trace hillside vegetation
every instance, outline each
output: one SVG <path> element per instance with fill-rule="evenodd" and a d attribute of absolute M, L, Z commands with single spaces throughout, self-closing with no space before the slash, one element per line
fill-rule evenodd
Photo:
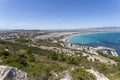
<path fill-rule="evenodd" d="M 70 70 L 68 69 L 74 68 L 74 70 L 70 71 L 71 77 L 72 75 L 73 80 L 96 80 L 95 76 L 92 74 L 88 72 L 85 71 L 88 69 L 93 69 L 98 71 L 106 76 L 111 80 L 120 80 L 120 68 L 119 59 L 115 61 L 117 61 L 118 65 L 110 65 L 103 63 L 102 63 L 97 60 L 96 60 L 93 62 L 92 60 L 88 60 L 87 57 L 83 57 L 81 53 L 76 53 L 81 55 L 79 56 L 68 56 L 63 53 L 57 53 L 53 51 L 44 50 L 37 47 L 33 47 L 26 45 L 22 43 L 14 43 L 6 41 L 4 41 L 0 40 L 0 64 L 3 65 L 7 65 L 11 66 L 16 67 L 27 72 L 30 80 L 32 79 L 37 80 L 58 80 L 64 77 L 64 72 Z"/>

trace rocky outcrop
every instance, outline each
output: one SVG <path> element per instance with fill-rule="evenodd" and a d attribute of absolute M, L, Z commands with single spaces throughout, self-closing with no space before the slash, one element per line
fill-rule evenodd
<path fill-rule="evenodd" d="M 96 78 L 96 80 L 109 80 L 107 77 L 97 71 L 92 70 L 94 69 L 91 69 L 87 70 L 87 71 L 93 74 Z"/>
<path fill-rule="evenodd" d="M 0 80 L 27 80 L 27 73 L 18 69 L 14 67 L 9 66 L 5 66 L 1 65 L 0 68 Z"/>

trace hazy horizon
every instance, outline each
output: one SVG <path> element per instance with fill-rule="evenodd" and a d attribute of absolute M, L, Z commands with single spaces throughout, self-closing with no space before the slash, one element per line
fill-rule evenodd
<path fill-rule="evenodd" d="M 44 29 L 42 30 L 51 29 L 79 29 L 90 28 L 94 28 L 108 26 L 120 26 L 120 1 L 118 0 L 0 0 L 0 10 L 1 8 L 0 15 L 0 29 Z"/>

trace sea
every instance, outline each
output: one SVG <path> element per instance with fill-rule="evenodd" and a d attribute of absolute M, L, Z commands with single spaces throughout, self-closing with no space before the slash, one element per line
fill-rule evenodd
<path fill-rule="evenodd" d="M 120 32 L 109 32 L 105 33 L 98 33 L 86 34 L 78 35 L 71 37 L 68 39 L 67 38 L 67 42 L 78 45 L 82 45 L 94 47 L 101 46 L 103 46 L 115 49 L 119 56 L 120 54 Z"/>

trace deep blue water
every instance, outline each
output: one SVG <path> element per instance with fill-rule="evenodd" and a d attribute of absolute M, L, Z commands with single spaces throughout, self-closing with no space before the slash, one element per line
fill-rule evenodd
<path fill-rule="evenodd" d="M 86 34 L 75 36 L 72 37 L 67 40 L 69 43 L 77 44 L 78 45 L 82 45 L 80 44 L 94 47 L 99 46 L 104 46 L 116 49 L 117 52 L 120 56 L 120 32 L 112 32 L 110 33 L 98 33 L 90 34 Z"/>

